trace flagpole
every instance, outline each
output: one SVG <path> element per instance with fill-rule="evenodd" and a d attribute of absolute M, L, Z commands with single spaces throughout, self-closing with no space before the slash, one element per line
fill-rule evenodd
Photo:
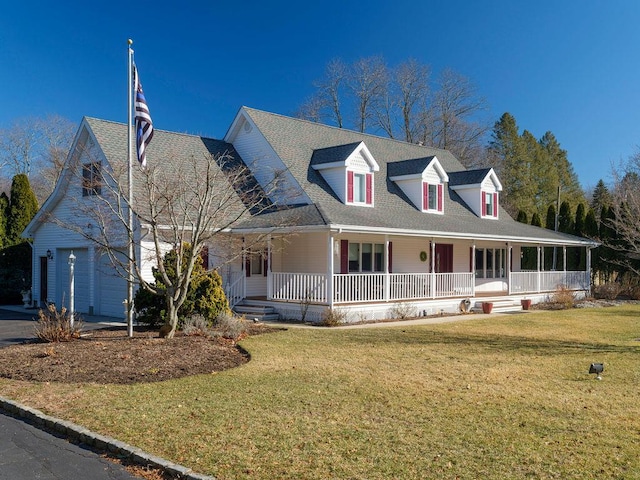
<path fill-rule="evenodd" d="M 133 123 L 132 114 L 133 106 L 132 93 L 133 87 L 132 68 L 133 50 L 131 46 L 134 42 L 128 38 L 128 102 L 127 109 L 128 113 L 127 136 L 128 196 L 128 230 L 129 234 L 128 243 L 128 282 L 126 310 L 127 329 L 129 337 L 133 337 L 133 270 L 134 266 L 133 259 L 134 258 L 133 217 L 132 207 L 133 199 L 132 146 L 132 137 Z"/>

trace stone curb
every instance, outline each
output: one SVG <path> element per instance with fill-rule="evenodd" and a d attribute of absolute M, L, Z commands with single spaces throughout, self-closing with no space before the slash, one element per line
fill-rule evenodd
<path fill-rule="evenodd" d="M 112 438 L 97 434 L 79 425 L 49 416 L 39 411 L 0 396 L 0 409 L 28 421 L 38 428 L 54 431 L 69 438 L 91 446 L 99 450 L 123 456 L 136 463 L 141 465 L 159 468 L 181 480 L 216 480 L 215 477 L 199 474 L 186 467 L 168 461 L 159 457 L 151 455 L 138 448 Z"/>

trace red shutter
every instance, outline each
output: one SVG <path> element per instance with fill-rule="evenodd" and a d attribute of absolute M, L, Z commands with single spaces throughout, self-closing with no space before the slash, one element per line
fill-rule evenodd
<path fill-rule="evenodd" d="M 353 193 L 354 174 L 352 171 L 348 171 L 347 174 L 347 202 L 353 202 Z"/>
<path fill-rule="evenodd" d="M 263 258 L 263 276 L 267 277 L 268 265 L 268 259 L 266 255 L 264 255 Z"/>
<path fill-rule="evenodd" d="M 497 218 L 498 216 L 498 195 L 499 194 L 495 193 L 493 195 L 493 216 Z"/>
<path fill-rule="evenodd" d="M 245 258 L 245 275 L 246 277 L 250 277 L 251 275 L 251 270 L 250 257 L 248 253 L 245 253 L 246 257 Z"/>
<path fill-rule="evenodd" d="M 438 192 L 437 190 L 438 196 L 438 203 L 437 208 L 439 212 L 442 212 L 443 210 L 443 186 L 442 184 L 438 184 Z"/>
<path fill-rule="evenodd" d="M 371 206 L 372 202 L 372 174 L 366 174 L 366 204 Z"/>
<path fill-rule="evenodd" d="M 392 273 L 392 242 L 390 241 L 388 245 L 388 257 L 389 273 Z"/>
<path fill-rule="evenodd" d="M 485 192 L 481 191 L 482 206 L 481 215 L 483 217 L 485 216 L 486 210 L 486 199 Z"/>
<path fill-rule="evenodd" d="M 428 183 L 424 182 L 423 183 L 423 210 L 427 211 L 429 207 L 428 196 Z"/>
<path fill-rule="evenodd" d="M 469 247 L 470 254 L 469 259 L 469 270 L 472 274 L 473 272 L 473 251 L 474 251 L 473 247 Z"/>
<path fill-rule="evenodd" d="M 341 270 L 340 268 L 341 273 L 345 274 L 349 272 L 349 264 L 348 260 L 349 254 L 348 248 L 349 244 L 348 240 L 341 240 L 340 247 L 340 256 L 341 254 L 340 260 Z"/>

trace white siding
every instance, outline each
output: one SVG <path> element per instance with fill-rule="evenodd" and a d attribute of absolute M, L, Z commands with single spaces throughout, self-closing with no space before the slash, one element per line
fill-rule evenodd
<path fill-rule="evenodd" d="M 347 199 L 346 192 L 346 167 L 337 167 L 335 168 L 322 169 L 319 172 L 335 193 L 342 202 L 346 203 Z"/>
<path fill-rule="evenodd" d="M 468 188 L 466 189 L 459 189 L 455 190 L 458 194 L 475 214 L 479 217 L 481 217 L 482 203 L 481 194 L 481 190 L 478 188 Z"/>
<path fill-rule="evenodd" d="M 231 143 L 251 170 L 259 183 L 267 190 L 272 190 L 268 185 L 272 183 L 275 172 L 285 172 L 283 185 L 279 192 L 273 192 L 271 199 L 277 203 L 312 203 L 295 179 L 286 169 L 281 160 L 257 128 L 251 125 L 250 120 L 241 118 L 235 137 Z M 245 130 L 245 123 L 252 127 Z"/>
<path fill-rule="evenodd" d="M 488 192 L 492 193 L 497 192 L 496 186 L 495 185 L 489 174 L 484 180 L 481 185 L 482 185 L 482 189 L 484 192 Z"/>
<path fill-rule="evenodd" d="M 421 211 L 422 209 L 423 196 L 422 185 L 422 180 L 418 178 L 417 179 L 405 180 L 400 180 L 395 182 L 401 189 L 417 209 Z"/>
<path fill-rule="evenodd" d="M 290 236 L 285 239 L 278 242 L 279 244 L 276 248 L 285 254 L 278 254 L 279 271 L 293 273 L 325 273 L 327 270 L 327 238 L 325 234 L 300 234 Z"/>
<path fill-rule="evenodd" d="M 127 297 L 127 282 L 121 270 L 112 264 L 108 254 L 99 255 L 96 264 L 96 288 L 97 295 L 95 313 L 99 315 L 118 317 L 124 318 L 124 307 L 123 302 Z"/>

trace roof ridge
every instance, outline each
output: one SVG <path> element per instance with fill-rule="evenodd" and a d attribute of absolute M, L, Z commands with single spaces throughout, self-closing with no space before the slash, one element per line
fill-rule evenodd
<path fill-rule="evenodd" d="M 364 136 L 394 142 L 426 149 L 436 150 L 444 152 L 450 152 L 449 150 L 437 147 L 417 144 L 389 137 L 383 137 L 383 136 L 365 132 L 361 132 L 351 129 L 338 127 L 308 120 L 271 112 L 246 106 L 243 106 L 244 109 L 266 114 L 312 125 L 326 128 L 340 131 L 353 133 Z"/>
<path fill-rule="evenodd" d="M 188 137 L 194 137 L 202 139 L 207 139 L 211 140 L 220 141 L 226 143 L 223 139 L 216 138 L 195 134 L 180 132 L 169 130 L 163 129 L 159 129 L 154 126 L 154 132 L 159 132 Z M 122 122 L 104 119 L 88 116 L 82 117 L 87 120 L 93 120 L 97 121 L 116 125 L 121 126 L 126 128 L 126 123 Z"/>

